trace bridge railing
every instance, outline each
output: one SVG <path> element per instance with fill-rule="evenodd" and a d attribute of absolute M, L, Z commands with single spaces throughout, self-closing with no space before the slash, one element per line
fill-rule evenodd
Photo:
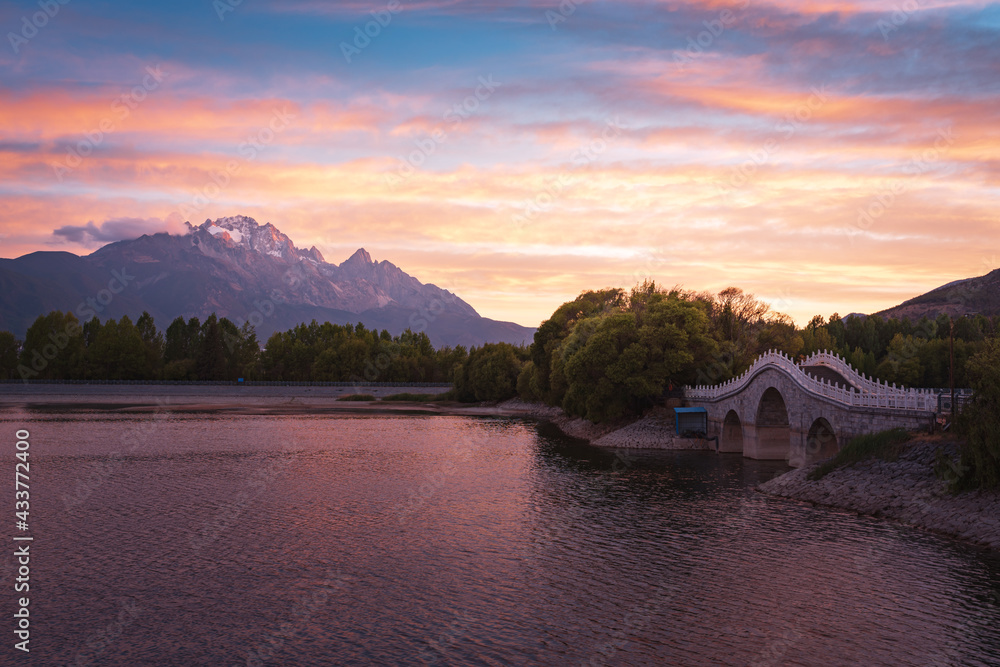
<path fill-rule="evenodd" d="M 842 358 L 826 351 L 812 355 L 800 365 L 780 351 L 770 350 L 757 358 L 745 372 L 738 377 L 715 386 L 702 385 L 685 388 L 685 396 L 692 399 L 715 400 L 736 394 L 744 389 L 758 372 L 766 366 L 776 367 L 782 370 L 807 392 L 827 398 L 849 406 L 889 409 L 937 411 L 937 396 L 929 390 L 898 387 L 894 384 L 883 383 L 858 373 Z M 844 387 L 826 380 L 816 378 L 804 371 L 801 366 L 827 365 L 841 373 L 854 387 Z"/>
<path fill-rule="evenodd" d="M 907 388 L 887 383 L 858 372 L 842 357 L 826 350 L 812 354 L 802 362 L 801 366 L 822 365 L 832 368 L 857 387 L 861 395 L 853 404 L 868 407 L 883 407 L 904 409 L 937 410 L 937 398 L 934 390 Z"/>
<path fill-rule="evenodd" d="M 806 358 L 800 365 L 805 366 L 821 365 L 831 368 L 842 375 L 847 381 L 860 389 L 875 392 L 881 392 L 887 385 L 856 370 L 842 357 L 829 351 L 825 350 L 813 354 Z"/>

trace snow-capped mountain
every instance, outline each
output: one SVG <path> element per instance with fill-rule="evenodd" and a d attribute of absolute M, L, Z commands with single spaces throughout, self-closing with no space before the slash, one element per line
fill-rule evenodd
<path fill-rule="evenodd" d="M 248 278 L 256 274 L 268 280 L 260 286 L 276 291 L 294 293 L 296 303 L 358 313 L 375 308 L 398 307 L 416 309 L 430 305 L 435 300 L 449 304 L 449 310 L 470 317 L 479 317 L 474 309 L 452 293 L 429 284 L 423 284 L 388 261 L 375 262 L 366 250 L 360 249 L 340 265 L 327 263 L 317 248 L 297 249 L 291 239 L 270 223 L 260 225 L 253 219 L 242 215 L 207 221 L 196 227 L 188 223 L 190 241 L 204 256 L 214 258 L 227 265 L 231 273 Z"/>
<path fill-rule="evenodd" d="M 376 261 L 362 248 L 340 264 L 328 263 L 317 248 L 300 249 L 272 223 L 262 224 L 246 216 L 232 216 L 188 226 L 186 235 L 157 234 L 110 244 L 85 257 L 59 252 L 42 252 L 0 261 L 0 287 L 7 296 L 0 295 L 0 327 L 21 336 L 36 316 L 54 309 L 78 311 L 77 318 L 88 319 L 93 306 L 78 308 L 101 292 L 116 271 L 124 275 L 128 284 L 107 304 L 96 303 L 101 319 L 150 312 L 162 330 L 176 317 L 206 317 L 213 312 L 239 323 L 247 321 L 255 325 L 260 338 L 313 319 L 338 323 L 362 322 L 369 328 L 387 329 L 394 335 L 407 329 L 426 332 L 435 345 L 473 345 L 498 341 L 530 343 L 534 329 L 483 318 L 467 303 L 449 291 L 421 282 L 388 261 Z"/>

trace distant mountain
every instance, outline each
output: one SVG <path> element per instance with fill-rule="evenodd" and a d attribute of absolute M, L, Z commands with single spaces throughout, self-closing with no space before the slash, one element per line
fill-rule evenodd
<path fill-rule="evenodd" d="M 980 314 L 987 316 L 1000 316 L 1000 268 L 980 277 L 953 281 L 922 295 L 910 299 L 895 307 L 876 313 L 886 319 L 892 318 L 918 320 L 925 316 L 933 319 L 942 313 L 954 316 Z"/>
<path fill-rule="evenodd" d="M 236 216 L 190 225 L 187 235 L 158 234 L 112 243 L 84 257 L 65 252 L 37 252 L 14 259 L 0 259 L 0 330 L 9 330 L 21 337 L 37 316 L 53 310 L 73 311 L 81 319 L 119 317 L 126 314 L 134 319 L 146 309 L 163 330 L 176 316 L 205 318 L 213 312 L 239 323 L 247 321 L 254 325 L 262 342 L 275 331 L 284 331 L 304 322 L 363 323 L 368 327 L 400 333 L 405 329 L 424 331 L 435 345 L 480 345 L 485 342 L 531 343 L 534 329 L 481 317 L 473 307 L 449 291 L 419 281 L 388 261 L 374 261 L 363 248 L 339 265 L 327 263 L 318 249 L 301 250 L 273 224 L 260 225 L 250 217 Z"/>

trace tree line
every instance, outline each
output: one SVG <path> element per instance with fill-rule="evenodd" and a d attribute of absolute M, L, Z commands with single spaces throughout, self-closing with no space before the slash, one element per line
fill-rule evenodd
<path fill-rule="evenodd" d="M 407 330 L 398 336 L 357 325 L 310 322 L 270 336 L 262 347 L 251 324 L 238 326 L 224 317 L 176 319 L 162 333 L 147 312 L 134 322 L 128 317 L 80 323 L 72 313 L 55 311 L 36 319 L 21 342 L 11 332 L 0 331 L 0 379 L 101 380 L 256 380 L 370 382 L 452 382 L 451 398 L 461 401 L 499 401 L 515 397 L 561 407 L 566 413 L 600 423 L 640 414 L 672 390 L 687 384 L 717 384 L 742 374 L 761 353 L 773 348 L 798 359 L 825 349 L 841 355 L 861 372 L 887 382 L 914 387 L 946 387 L 950 381 L 952 347 L 956 387 L 972 386 L 976 394 L 960 426 L 972 444 L 961 454 L 968 484 L 1000 486 L 1000 338 L 996 336 L 998 319 L 981 316 L 910 320 L 869 316 L 815 316 L 803 329 L 761 300 L 732 286 L 716 294 L 663 288 L 648 281 L 627 290 L 615 288 L 584 292 L 555 310 L 539 327 L 529 348 L 497 342 L 467 349 L 463 346 L 434 348 L 426 334 Z"/>
<path fill-rule="evenodd" d="M 0 379 L 231 380 L 417 382 L 452 382 L 457 398 L 470 401 L 501 400 L 515 396 L 562 407 L 571 414 L 602 421 L 640 413 L 670 389 L 689 384 L 716 384 L 740 375 L 763 352 L 775 348 L 797 359 L 824 349 L 841 355 L 861 372 L 884 381 L 912 387 L 948 387 L 953 336 L 955 383 L 960 387 L 969 385 L 968 361 L 995 337 L 998 321 L 984 316 L 911 320 L 856 316 L 815 316 L 803 329 L 761 300 L 733 286 L 715 294 L 660 287 L 649 280 L 628 290 L 615 288 L 584 292 L 558 308 L 538 329 L 530 347 L 495 344 L 434 348 L 426 334 L 408 330 L 398 335 L 357 325 L 310 322 L 272 335 L 261 345 L 251 324 L 238 326 L 225 317 L 177 318 L 162 332 L 146 312 L 134 322 L 128 317 L 80 322 L 72 313 L 55 311 L 36 319 L 21 342 L 9 332 L 0 332 Z"/>
<path fill-rule="evenodd" d="M 627 291 L 618 288 L 584 292 L 576 300 L 563 304 L 539 328 L 517 384 L 520 397 L 560 406 L 569 413 L 600 421 L 640 413 L 668 390 L 687 384 L 715 385 L 741 375 L 759 355 L 774 348 L 800 361 L 812 353 L 827 350 L 843 357 L 860 372 L 886 382 L 912 387 L 944 388 L 950 385 L 952 346 L 954 351 L 954 380 L 957 387 L 968 387 L 975 374 L 970 360 L 984 352 L 997 333 L 998 319 L 981 316 L 911 320 L 873 316 L 815 316 L 804 328 L 797 328 L 789 317 L 772 310 L 767 303 L 733 286 L 716 294 L 663 288 L 647 281 Z"/>
<path fill-rule="evenodd" d="M 275 332 L 262 347 L 251 324 L 239 327 L 227 318 L 210 315 L 206 320 L 177 318 L 162 332 L 148 313 L 144 313 L 134 322 L 127 316 L 102 322 L 97 317 L 81 324 L 71 312 L 54 311 L 35 320 L 21 342 L 9 332 L 0 332 L 0 378 L 31 380 L 122 380 L 233 381 L 242 378 L 247 380 L 377 382 L 453 382 L 458 367 L 467 362 L 470 352 L 461 346 L 435 349 L 426 334 L 406 331 L 397 336 L 367 328 L 362 324 L 305 323 L 285 332 Z M 474 360 L 484 355 L 479 349 Z"/>

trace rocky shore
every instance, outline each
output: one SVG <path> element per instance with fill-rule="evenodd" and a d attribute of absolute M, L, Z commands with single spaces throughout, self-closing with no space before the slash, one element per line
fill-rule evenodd
<path fill-rule="evenodd" d="M 595 424 L 585 419 L 568 416 L 559 408 L 513 399 L 497 405 L 499 413 L 515 416 L 528 416 L 551 422 L 569 436 L 590 441 L 593 445 L 605 447 L 635 449 L 691 450 L 714 450 L 714 441 L 676 437 L 672 412 L 664 408 L 656 408 L 648 412 L 643 418 L 632 421 L 607 424 Z"/>
<path fill-rule="evenodd" d="M 969 492 L 953 495 L 947 491 L 945 482 L 937 478 L 934 469 L 938 449 L 944 446 L 949 453 L 955 454 L 957 443 L 922 440 L 918 439 L 895 461 L 869 460 L 836 470 L 817 481 L 808 481 L 807 476 L 815 465 L 793 470 L 758 486 L 759 491 L 772 495 L 850 511 L 869 516 L 886 518 L 995 549 L 1000 550 L 1000 492 Z"/>

